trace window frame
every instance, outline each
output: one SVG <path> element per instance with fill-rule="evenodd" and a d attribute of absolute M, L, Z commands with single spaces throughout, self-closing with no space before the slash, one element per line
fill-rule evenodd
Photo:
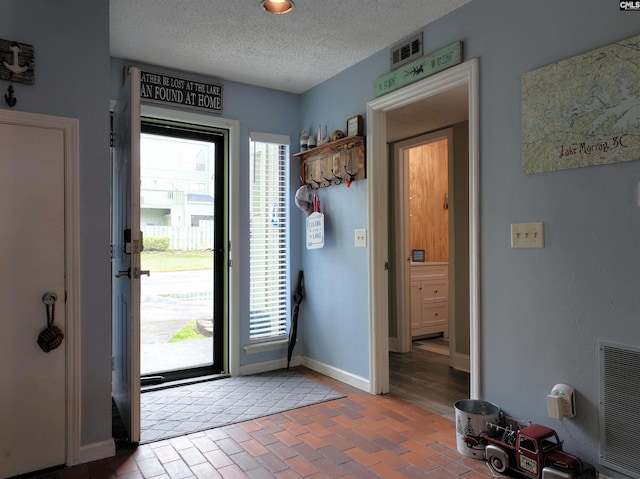
<path fill-rule="evenodd" d="M 249 227 L 249 321 L 248 329 L 249 339 L 249 344 L 245 349 L 248 353 L 250 349 L 270 350 L 269 344 L 286 345 L 289 328 L 291 279 L 289 259 L 291 236 L 291 230 L 290 226 L 291 216 L 289 204 L 290 194 L 290 137 L 285 135 L 270 134 L 251 132 L 249 140 L 249 199 L 248 203 Z M 281 305 L 279 319 L 272 334 L 254 334 L 251 329 L 257 325 L 251 316 L 255 304 L 260 302 L 253 297 L 252 268 L 252 227 L 253 207 L 252 202 L 254 183 L 254 177 L 251 173 L 254 167 L 255 143 L 276 145 L 280 148 L 284 147 L 285 151 L 280 153 L 277 159 L 280 172 L 278 180 L 279 186 L 277 194 L 280 204 L 278 211 L 280 215 L 279 222 L 284 229 L 284 248 L 277 248 L 284 264 L 279 271 L 284 272 L 284 287 L 279 290 L 278 297 Z M 263 198 L 261 208 L 268 208 L 267 200 Z"/>

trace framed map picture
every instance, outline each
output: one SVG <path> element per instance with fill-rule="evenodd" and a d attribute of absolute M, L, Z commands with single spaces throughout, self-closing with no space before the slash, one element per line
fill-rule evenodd
<path fill-rule="evenodd" d="M 640 160 L 640 56 L 640 35 L 525 73 L 522 80 L 523 152 L 523 172 L 527 174 L 630 161 Z"/>

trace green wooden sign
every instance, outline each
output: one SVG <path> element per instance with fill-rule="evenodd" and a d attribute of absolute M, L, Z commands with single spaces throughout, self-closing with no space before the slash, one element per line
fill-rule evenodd
<path fill-rule="evenodd" d="M 425 78 L 462 62 L 462 42 L 458 41 L 429 55 L 408 64 L 396 70 L 381 76 L 374 81 L 375 96 L 378 97 L 421 79 Z"/>

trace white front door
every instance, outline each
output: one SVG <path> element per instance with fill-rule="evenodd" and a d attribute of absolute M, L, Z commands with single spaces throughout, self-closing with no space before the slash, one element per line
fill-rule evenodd
<path fill-rule="evenodd" d="M 114 144 L 112 190 L 112 242 L 113 248 L 112 271 L 113 358 L 112 393 L 122 419 L 129 433 L 129 440 L 134 443 L 140 441 L 140 253 L 142 249 L 142 240 L 140 230 L 140 129 L 139 69 L 130 68 L 114 112 Z"/>
<path fill-rule="evenodd" d="M 40 334 L 47 327 L 47 313 L 41 297 L 47 292 L 54 292 L 58 299 L 55 305 L 54 323 L 62 332 L 66 332 L 65 282 L 65 133 L 58 129 L 6 123 L 0 119 L 0 217 L 3 225 L 0 229 L 0 328 L 0 479 L 65 463 L 66 443 L 66 339 L 55 349 L 46 352 L 36 343 Z"/>

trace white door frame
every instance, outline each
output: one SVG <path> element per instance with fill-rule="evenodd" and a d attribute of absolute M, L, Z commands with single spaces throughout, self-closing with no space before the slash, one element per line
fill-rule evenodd
<path fill-rule="evenodd" d="M 79 168 L 79 121 L 75 119 L 0 109 L 0 123 L 29 127 L 58 130 L 64 135 L 64 161 L 65 171 L 64 175 L 65 249 L 65 270 L 66 312 L 64 338 L 66 345 L 65 371 L 66 382 L 66 465 L 74 465 L 80 463 L 81 449 L 80 443 L 81 367 L 81 324 L 79 320 L 81 308 L 80 279 Z"/>
<path fill-rule="evenodd" d="M 389 259 L 388 220 L 388 155 L 386 117 L 387 112 L 430 97 L 447 90 L 463 85 L 468 86 L 469 150 L 469 237 L 470 259 L 470 398 L 478 398 L 480 394 L 479 315 L 479 166 L 478 131 L 479 110 L 478 105 L 478 59 L 471 59 L 461 64 L 373 100 L 367 104 L 367 174 L 368 220 L 371 238 L 369 253 L 369 295 L 370 393 L 381 394 L 389 392 L 389 319 L 388 315 L 389 295 L 388 263 Z"/>

